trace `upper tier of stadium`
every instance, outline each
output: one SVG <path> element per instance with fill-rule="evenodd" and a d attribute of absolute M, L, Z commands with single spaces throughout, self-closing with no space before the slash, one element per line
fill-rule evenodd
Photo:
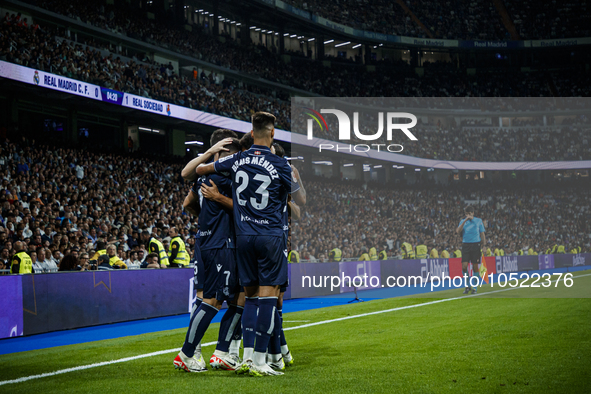
<path fill-rule="evenodd" d="M 49 1 L 36 4 L 74 19 L 92 24 L 101 29 L 134 38 L 208 62 L 212 65 L 281 83 L 274 88 L 258 86 L 225 76 L 223 72 L 175 71 L 171 65 L 160 64 L 149 56 L 121 57 L 118 49 L 97 35 L 74 41 L 65 38 L 69 34 L 67 29 L 14 21 L 11 15 L 4 17 L 0 33 L 0 59 L 113 89 L 246 121 L 254 111 L 265 110 L 277 115 L 279 128 L 292 130 L 290 104 L 287 99 L 291 87 L 314 95 L 339 97 L 368 96 L 395 97 L 492 97 L 589 96 L 591 85 L 588 72 L 577 66 L 549 70 L 479 69 L 474 72 L 452 64 L 425 64 L 420 74 L 408 62 L 383 60 L 375 64 L 375 70 L 356 64 L 327 66 L 321 61 L 293 55 L 287 64 L 281 55 L 264 46 L 245 45 L 231 39 L 220 40 L 195 25 L 192 32 L 148 19 L 144 15 L 131 13 L 125 6 L 74 3 L 69 1 Z M 527 121 L 516 119 L 511 128 L 503 129 L 489 125 L 445 125 L 441 127 L 424 127 L 419 130 L 426 136 L 419 144 L 406 144 L 404 154 L 417 157 L 445 160 L 524 161 L 563 160 L 585 160 L 590 158 L 590 149 L 587 139 L 587 117 L 579 117 L 557 120 L 551 124 L 541 123 L 541 118 Z M 433 101 L 434 108 L 447 108 L 445 101 Z M 517 137 L 504 138 L 507 131 L 518 131 Z M 321 138 L 336 140 L 333 134 L 317 134 Z"/>

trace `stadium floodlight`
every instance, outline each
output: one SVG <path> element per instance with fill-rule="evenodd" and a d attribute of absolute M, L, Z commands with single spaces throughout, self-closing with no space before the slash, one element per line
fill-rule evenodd
<path fill-rule="evenodd" d="M 289 33 L 284 33 L 283 35 L 284 37 L 289 36 Z"/>
<path fill-rule="evenodd" d="M 375 169 L 380 168 L 382 168 L 382 165 L 375 165 L 373 168 Z"/>
<path fill-rule="evenodd" d="M 143 131 L 147 131 L 151 132 L 152 130 L 153 129 L 142 127 L 138 127 L 138 129 Z"/>
<path fill-rule="evenodd" d="M 344 166 L 342 167 L 349 167 L 354 166 L 354 163 L 347 163 L 342 165 Z"/>
<path fill-rule="evenodd" d="M 315 39 L 316 38 L 312 38 L 308 39 L 308 42 L 314 41 Z"/>
<path fill-rule="evenodd" d="M 373 46 L 374 49 L 378 48 L 376 47 L 378 46 Z"/>
<path fill-rule="evenodd" d="M 300 39 L 304 38 L 304 36 L 299 36 L 296 38 Z"/>
<path fill-rule="evenodd" d="M 203 9 L 199 9 L 198 12 L 203 12 L 204 10 Z"/>
<path fill-rule="evenodd" d="M 383 43 L 380 43 L 379 46 L 382 47 L 383 45 Z"/>
<path fill-rule="evenodd" d="M 324 42 L 325 45 L 331 43 L 335 41 L 332 39 Z"/>
<path fill-rule="evenodd" d="M 312 164 L 321 165 L 328 165 L 330 166 L 334 164 L 330 161 L 312 161 Z"/>
<path fill-rule="evenodd" d="M 236 21 L 231 21 L 231 24 L 236 24 Z"/>
<path fill-rule="evenodd" d="M 262 28 L 258 28 L 254 30 L 257 32 L 262 30 L 260 29 Z"/>
<path fill-rule="evenodd" d="M 265 33 L 268 31 L 266 30 L 261 30 L 261 33 Z"/>
<path fill-rule="evenodd" d="M 256 26 L 251 26 L 250 28 L 251 30 L 256 28 Z"/>
<path fill-rule="evenodd" d="M 355 49 L 361 46 L 363 44 L 357 44 L 353 46 L 352 49 Z"/>
<path fill-rule="evenodd" d="M 280 34 L 277 32 L 275 32 L 275 36 L 278 36 Z"/>
<path fill-rule="evenodd" d="M 241 23 L 236 23 L 236 26 L 241 26 Z"/>
<path fill-rule="evenodd" d="M 396 168 L 400 169 L 404 169 L 404 166 L 399 166 Z"/>
<path fill-rule="evenodd" d="M 185 145 L 203 145 L 204 143 L 200 141 L 189 141 L 185 142 Z"/>
<path fill-rule="evenodd" d="M 338 47 L 339 47 L 351 44 L 351 42 L 342 42 L 344 43 L 337 44 L 336 43 L 335 48 Z"/>
<path fill-rule="evenodd" d="M 267 31 L 268 34 L 272 34 L 275 32 L 268 30 L 270 31 Z"/>
<path fill-rule="evenodd" d="M 218 19 L 222 19 L 222 18 L 221 14 L 219 17 L 218 15 Z"/>
<path fill-rule="evenodd" d="M 370 167 L 366 167 L 362 170 L 365 172 L 367 172 L 371 171 L 371 168 Z"/>
<path fill-rule="evenodd" d="M 422 170 L 419 168 L 415 168 L 415 172 L 419 172 Z"/>
<path fill-rule="evenodd" d="M 289 36 L 291 38 L 297 37 L 296 36 L 298 35 L 294 34 Z"/>

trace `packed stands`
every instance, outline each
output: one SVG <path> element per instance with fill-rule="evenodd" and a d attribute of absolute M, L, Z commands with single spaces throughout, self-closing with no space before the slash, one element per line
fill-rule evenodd
<path fill-rule="evenodd" d="M 435 185 L 432 181 L 411 185 L 385 185 L 371 182 L 366 186 L 359 182 L 339 180 L 331 182 L 317 178 L 306 185 L 308 195 L 313 196 L 302 209 L 302 218 L 292 226 L 292 249 L 298 250 L 303 260 L 326 261 L 332 248 L 342 249 L 344 259 L 358 260 L 364 250 L 374 247 L 379 251 L 386 250 L 389 256 L 402 256 L 401 243 L 407 242 L 414 246 L 425 243 L 431 252 L 434 247 L 440 253 L 445 249 L 452 255 L 455 250 L 461 247 L 461 238 L 454 232 L 463 216 L 463 209 L 466 201 L 485 203 L 480 207 L 476 206 L 474 215 L 484 220 L 488 244 L 491 249 L 504 249 L 505 255 L 518 254 L 520 250 L 527 250 L 531 247 L 537 253 L 544 253 L 555 244 L 564 244 L 567 251 L 579 246 L 586 250 L 590 249 L 591 192 L 586 183 L 569 186 L 562 183 L 550 182 L 542 186 L 523 185 L 517 182 L 501 185 L 486 184 L 482 185 Z"/>

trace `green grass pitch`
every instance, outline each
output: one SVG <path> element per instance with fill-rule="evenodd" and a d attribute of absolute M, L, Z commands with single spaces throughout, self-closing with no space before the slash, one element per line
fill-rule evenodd
<path fill-rule="evenodd" d="M 291 392 L 354 393 L 396 392 L 405 393 L 591 393 L 591 297 L 591 275 L 587 272 L 576 273 L 573 288 L 518 289 L 486 296 L 468 297 L 286 331 L 286 336 L 296 363 L 283 376 L 256 378 L 220 371 L 192 374 L 174 370 L 172 363 L 175 353 L 144 358 L 0 386 L 0 393 L 54 393 L 77 392 L 110 393 L 194 393 L 287 393 Z M 1 381 L 180 347 L 186 330 L 172 330 L 149 334 L 0 356 Z M 286 328 L 311 323 L 400 307 L 428 303 L 432 300 L 459 297 L 460 289 L 416 296 L 366 302 L 283 315 Z M 203 342 L 215 341 L 219 327 L 216 323 L 209 330 Z M 213 346 L 203 348 L 204 358 L 211 355 Z M 557 298 L 566 295 L 579 298 Z"/>

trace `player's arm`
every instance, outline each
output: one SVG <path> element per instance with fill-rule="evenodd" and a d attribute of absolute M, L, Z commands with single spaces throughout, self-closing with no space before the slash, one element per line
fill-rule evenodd
<path fill-rule="evenodd" d="M 182 170 L 181 175 L 186 181 L 194 181 L 197 177 L 196 169 L 200 165 L 208 161 L 217 153 L 221 151 L 227 151 L 228 149 L 224 148 L 224 145 L 227 145 L 232 142 L 232 138 L 227 138 L 220 141 L 216 144 L 210 148 L 202 155 L 198 157 L 191 160 Z"/>
<path fill-rule="evenodd" d="M 201 165 L 196 168 L 196 172 L 198 176 L 208 175 L 214 173 L 231 172 L 235 160 L 239 157 L 239 153 L 236 153 L 229 156 L 226 156 L 215 162 L 205 165 Z"/>
<path fill-rule="evenodd" d="M 456 230 L 456 233 L 460 235 L 462 235 L 463 230 L 464 226 L 467 221 L 472 219 L 473 217 L 470 215 L 466 215 L 466 217 L 460 224 Z"/>
<path fill-rule="evenodd" d="M 185 199 L 183 203 L 183 207 L 186 211 L 195 216 L 199 216 L 199 210 L 200 212 L 199 203 L 199 196 L 191 190 L 190 190 Z"/>
<path fill-rule="evenodd" d="M 305 205 L 306 203 L 306 192 L 302 181 L 298 171 L 294 166 L 291 166 L 293 180 L 299 184 L 299 189 L 296 191 L 292 193 L 292 197 L 295 203 L 301 206 Z"/>
<path fill-rule="evenodd" d="M 178 242 L 179 241 L 173 241 L 171 247 L 171 256 L 169 257 L 169 261 L 174 261 L 176 258 L 178 254 L 179 246 L 180 246 Z"/>
<path fill-rule="evenodd" d="M 299 220 L 301 217 L 300 207 L 290 200 L 287 204 L 288 214 L 289 217 L 294 220 Z"/>
<path fill-rule="evenodd" d="M 201 186 L 201 192 L 204 198 L 210 200 L 219 204 L 223 207 L 232 211 L 233 207 L 233 199 L 229 197 L 225 196 L 219 192 L 218 188 L 214 181 L 210 179 L 209 181 L 213 186 L 207 186 L 204 182 Z"/>
<path fill-rule="evenodd" d="M 481 241 L 481 247 L 485 254 L 486 250 L 486 240 L 485 233 L 483 232 L 480 233 Z"/>

